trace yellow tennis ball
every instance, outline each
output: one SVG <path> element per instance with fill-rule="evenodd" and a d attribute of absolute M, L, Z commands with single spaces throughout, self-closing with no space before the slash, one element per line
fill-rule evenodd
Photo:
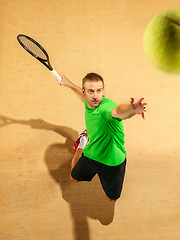
<path fill-rule="evenodd" d="M 152 18 L 145 29 L 143 37 L 143 46 L 145 54 L 151 63 L 156 67 L 164 71 L 171 73 L 180 73 L 180 10 L 169 10 L 164 12 L 163 12 Z"/>

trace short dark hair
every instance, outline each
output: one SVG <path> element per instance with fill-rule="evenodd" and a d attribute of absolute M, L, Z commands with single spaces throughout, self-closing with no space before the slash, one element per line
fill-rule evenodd
<path fill-rule="evenodd" d="M 101 81 L 103 84 L 103 89 L 104 87 L 104 80 L 103 79 L 99 74 L 95 73 L 88 73 L 82 80 L 82 86 L 84 89 L 84 85 L 86 81 L 90 81 L 94 82 L 97 81 Z"/>

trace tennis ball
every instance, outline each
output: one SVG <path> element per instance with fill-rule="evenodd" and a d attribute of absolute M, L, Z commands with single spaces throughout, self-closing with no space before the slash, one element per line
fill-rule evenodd
<path fill-rule="evenodd" d="M 171 73 L 180 73 L 180 10 L 168 10 L 161 13 L 152 18 L 145 29 L 143 37 L 143 46 L 145 54 L 151 63 L 156 67 L 164 71 Z"/>

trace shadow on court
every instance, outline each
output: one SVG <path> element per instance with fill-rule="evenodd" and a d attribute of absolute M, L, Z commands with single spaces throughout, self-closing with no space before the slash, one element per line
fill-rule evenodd
<path fill-rule="evenodd" d="M 62 197 L 69 205 L 70 212 L 72 217 L 73 225 L 73 232 L 74 240 L 90 240 L 90 233 L 88 223 L 88 218 L 94 219 L 98 220 L 101 224 L 106 225 L 110 224 L 113 220 L 115 203 L 108 201 L 103 191 L 97 176 L 90 182 L 83 182 L 77 183 L 73 182 L 69 179 L 70 169 L 71 160 L 73 156 L 73 152 L 72 149 L 74 140 L 76 140 L 78 136 L 78 132 L 68 127 L 55 125 L 44 121 L 41 119 L 22 120 L 18 120 L 6 117 L 0 115 L 0 126 L 4 126 L 10 124 L 20 124 L 27 125 L 33 128 L 54 131 L 67 139 L 64 144 L 53 144 L 49 146 L 45 152 L 44 157 L 45 162 L 51 176 L 59 186 L 62 193 Z"/>

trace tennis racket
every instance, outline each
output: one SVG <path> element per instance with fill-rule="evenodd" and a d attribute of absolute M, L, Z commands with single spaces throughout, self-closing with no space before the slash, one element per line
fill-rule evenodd
<path fill-rule="evenodd" d="M 17 37 L 18 42 L 19 42 L 24 49 L 34 57 L 47 67 L 56 79 L 60 82 L 62 79 L 58 73 L 53 69 L 50 63 L 49 57 L 45 49 L 37 42 L 33 39 L 25 35 L 21 34 L 20 33 Z"/>

